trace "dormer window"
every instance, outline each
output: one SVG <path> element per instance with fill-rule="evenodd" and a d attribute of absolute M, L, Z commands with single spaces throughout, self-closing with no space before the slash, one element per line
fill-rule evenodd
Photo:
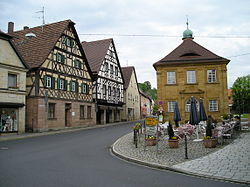
<path fill-rule="evenodd" d="M 199 54 L 192 52 L 188 52 L 190 53 L 186 53 L 180 56 L 181 57 L 190 57 L 193 56 L 191 57 L 197 56 L 201 56 Z"/>

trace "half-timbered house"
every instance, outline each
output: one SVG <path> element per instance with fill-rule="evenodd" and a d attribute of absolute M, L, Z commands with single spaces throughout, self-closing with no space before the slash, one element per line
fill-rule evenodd
<path fill-rule="evenodd" d="M 13 32 L 13 23 L 9 23 L 9 33 L 14 36 L 14 41 L 22 56 L 30 67 L 30 69 L 27 75 L 27 105 L 26 109 L 27 119 L 26 123 L 28 129 L 32 129 L 34 131 L 45 131 L 49 129 L 79 126 L 93 125 L 96 123 L 95 108 L 92 96 L 92 88 L 93 78 L 85 55 L 76 31 L 74 25 L 75 23 L 70 20 L 63 21 L 44 25 L 32 28 L 24 27 L 24 29 L 19 31 Z"/>
<path fill-rule="evenodd" d="M 102 124 L 117 122 L 121 121 L 121 112 L 123 104 L 123 91 L 124 81 L 119 61 L 117 53 L 115 47 L 113 39 L 106 39 L 102 40 L 89 42 L 82 42 L 83 48 L 88 60 L 94 79 L 93 96 L 97 105 L 97 123 Z"/>

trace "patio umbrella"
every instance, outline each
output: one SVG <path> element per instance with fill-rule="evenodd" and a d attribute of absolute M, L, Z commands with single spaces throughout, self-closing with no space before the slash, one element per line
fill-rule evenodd
<path fill-rule="evenodd" d="M 198 116 L 196 104 L 196 102 L 193 96 L 192 95 L 191 100 L 190 111 L 189 124 L 194 125 L 198 125 L 199 121 Z"/>
<path fill-rule="evenodd" d="M 176 102 L 174 110 L 174 115 L 173 120 L 175 121 L 176 127 L 180 127 L 179 126 L 178 122 L 181 121 L 180 111 L 179 110 L 178 103 Z"/>
<path fill-rule="evenodd" d="M 199 118 L 200 121 L 206 121 L 207 120 L 207 116 L 205 110 L 202 99 L 200 99 L 199 102 L 200 105 Z"/>
<path fill-rule="evenodd" d="M 196 102 L 193 96 L 191 98 L 190 113 L 189 124 L 193 125 L 197 125 L 199 124 L 200 121 L 199 116 L 197 111 Z M 202 141 L 202 139 L 199 139 L 198 128 L 198 126 L 196 127 L 196 131 L 197 137 L 194 141 Z"/>

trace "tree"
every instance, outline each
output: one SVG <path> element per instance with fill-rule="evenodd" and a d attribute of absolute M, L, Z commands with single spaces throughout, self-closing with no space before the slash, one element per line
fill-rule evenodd
<path fill-rule="evenodd" d="M 237 113 L 241 114 L 245 113 L 249 113 L 250 111 L 250 75 L 246 75 L 248 76 L 239 77 L 234 83 L 232 87 L 233 106 Z"/>
<path fill-rule="evenodd" d="M 138 83 L 139 88 L 146 94 L 147 94 L 149 97 L 150 95 L 153 100 L 157 100 L 157 90 L 155 88 L 151 88 L 151 83 L 148 81 L 143 82 L 145 83 Z"/>

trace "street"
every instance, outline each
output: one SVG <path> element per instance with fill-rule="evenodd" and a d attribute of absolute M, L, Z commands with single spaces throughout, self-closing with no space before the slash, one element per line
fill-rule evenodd
<path fill-rule="evenodd" d="M 112 155 L 109 149 L 112 144 L 120 137 L 132 131 L 132 124 L 126 123 L 125 124 L 99 128 L 65 133 L 24 139 L 0 142 L 0 187 L 44 187 L 42 186 L 50 187 L 54 186 L 65 187 L 73 186 L 90 187 L 118 187 L 122 186 L 133 187 L 145 187 L 149 186 L 154 187 L 166 186 L 177 187 L 187 186 L 194 187 L 208 187 L 215 186 L 226 187 L 245 186 L 243 185 L 220 181 L 214 181 L 210 179 L 200 178 L 180 174 L 168 171 L 158 170 L 126 162 Z"/>

